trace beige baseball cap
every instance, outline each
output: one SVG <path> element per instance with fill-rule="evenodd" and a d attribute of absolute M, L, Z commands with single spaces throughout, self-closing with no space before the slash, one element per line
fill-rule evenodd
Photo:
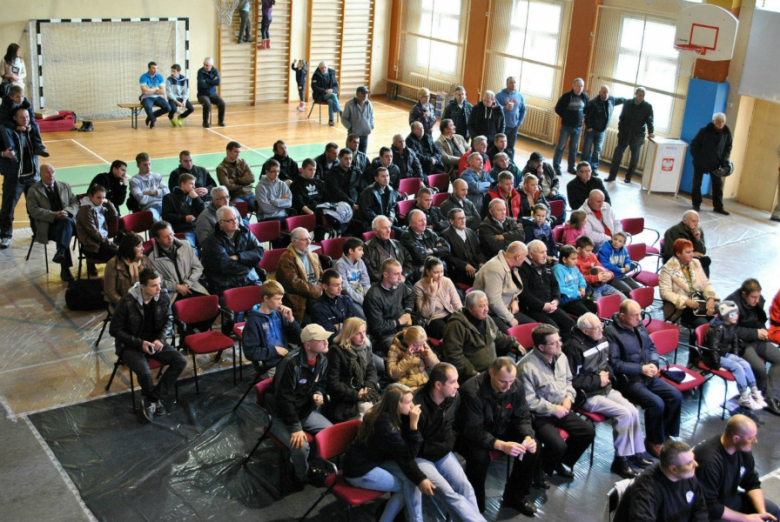
<path fill-rule="evenodd" d="M 332 333 L 327 331 L 321 326 L 317 324 L 309 324 L 302 330 L 301 337 L 301 342 L 306 342 L 314 340 L 327 340 L 331 338 Z"/>

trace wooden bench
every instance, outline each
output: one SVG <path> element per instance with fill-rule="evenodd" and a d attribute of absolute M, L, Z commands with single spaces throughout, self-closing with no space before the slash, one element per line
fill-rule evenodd
<path fill-rule="evenodd" d="M 131 111 L 131 127 L 137 130 L 138 126 L 138 117 L 141 112 L 143 112 L 143 106 L 139 101 L 134 103 L 122 103 L 118 104 L 119 108 L 128 109 Z M 198 100 L 193 101 L 191 100 L 189 101 L 195 106 L 201 105 Z"/>
<path fill-rule="evenodd" d="M 420 86 L 394 79 L 384 79 L 387 83 L 387 91 L 388 99 L 393 100 L 398 98 L 398 93 L 399 87 L 406 87 L 412 89 L 416 91 L 422 87 Z M 431 96 L 430 103 L 435 106 L 437 94 L 434 92 L 429 93 Z"/>

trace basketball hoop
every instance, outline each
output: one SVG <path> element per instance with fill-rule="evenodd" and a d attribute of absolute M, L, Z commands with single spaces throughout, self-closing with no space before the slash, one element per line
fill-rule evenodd
<path fill-rule="evenodd" d="M 240 0 L 213 0 L 218 14 L 218 20 L 220 24 L 226 27 L 231 27 L 233 20 L 233 14 L 238 5 Z"/>
<path fill-rule="evenodd" d="M 691 75 L 697 59 L 701 56 L 706 56 L 707 48 L 701 46 L 686 44 L 678 44 L 673 47 L 680 52 L 681 56 L 680 70 L 688 71 L 688 75 Z"/>

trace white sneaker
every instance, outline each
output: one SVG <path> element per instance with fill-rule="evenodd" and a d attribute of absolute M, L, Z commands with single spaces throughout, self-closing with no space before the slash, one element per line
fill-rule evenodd
<path fill-rule="evenodd" d="M 739 396 L 738 403 L 740 407 L 751 410 L 759 410 L 763 409 L 753 398 L 750 394 Z"/>
<path fill-rule="evenodd" d="M 9 248 L 11 242 L 11 238 L 7 237 L 3 237 L 0 241 L 0 249 L 4 249 Z"/>
<path fill-rule="evenodd" d="M 766 408 L 768 405 L 763 396 L 762 392 L 760 390 L 756 390 L 751 392 L 751 396 L 754 401 L 762 408 Z"/>

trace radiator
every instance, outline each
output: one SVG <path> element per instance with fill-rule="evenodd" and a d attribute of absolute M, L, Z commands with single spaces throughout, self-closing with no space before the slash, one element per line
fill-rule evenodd
<path fill-rule="evenodd" d="M 608 128 L 605 133 L 605 137 L 600 158 L 600 161 L 605 161 L 611 163 L 613 153 L 618 141 L 617 136 L 617 130 L 612 128 Z M 640 151 L 639 161 L 636 170 L 638 172 L 643 172 L 647 151 L 646 145 L 643 145 Z M 624 152 L 621 167 L 627 168 L 630 160 L 630 152 L 628 146 Z M 582 138 L 580 141 L 580 147 L 582 144 Z"/>
<path fill-rule="evenodd" d="M 454 89 L 453 84 L 447 81 L 431 78 L 421 74 L 415 73 L 410 73 L 409 83 L 413 84 L 419 87 L 425 87 L 434 93 L 444 92 L 451 93 Z M 399 96 L 406 99 L 412 100 L 416 102 L 418 99 L 416 90 L 402 86 L 399 90 Z"/>
<path fill-rule="evenodd" d="M 557 116 L 552 110 L 535 107 L 526 105 L 526 117 L 519 130 L 519 134 L 551 144 L 555 143 L 555 132 Z"/>

